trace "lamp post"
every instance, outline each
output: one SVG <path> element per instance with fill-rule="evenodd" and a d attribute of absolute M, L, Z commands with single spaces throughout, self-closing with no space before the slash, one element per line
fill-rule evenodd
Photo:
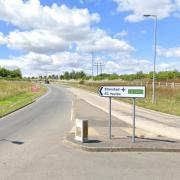
<path fill-rule="evenodd" d="M 157 44 L 156 46 L 157 42 L 156 44 L 157 40 L 157 15 L 151 15 L 147 14 L 143 16 L 146 17 L 153 17 L 154 19 L 154 56 L 153 71 L 153 85 L 152 83 L 153 88 L 152 101 L 153 104 L 156 103 L 156 93 L 155 88 L 156 90 L 155 83 L 155 79 L 156 65 L 156 48 Z"/>

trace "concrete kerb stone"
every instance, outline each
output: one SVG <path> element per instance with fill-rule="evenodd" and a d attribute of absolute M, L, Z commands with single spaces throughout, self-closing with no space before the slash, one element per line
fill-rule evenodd
<path fill-rule="evenodd" d="M 1 116 L 0 119 L 1 119 L 16 112 L 34 103 L 35 101 L 36 103 L 36 99 L 34 100 L 33 101 L 26 104 L 21 107 L 20 107 L 16 109 Z"/>
<path fill-rule="evenodd" d="M 133 147 L 102 147 L 90 147 L 85 144 L 87 143 L 81 143 L 81 144 L 72 140 L 72 139 L 67 136 L 69 135 L 65 135 L 63 142 L 69 146 L 74 147 L 72 148 L 78 149 L 89 152 L 180 152 L 180 148 L 175 148 L 177 149 L 171 148 L 165 148 L 151 147 L 153 148 L 145 147 L 137 147 L 139 148 Z"/>

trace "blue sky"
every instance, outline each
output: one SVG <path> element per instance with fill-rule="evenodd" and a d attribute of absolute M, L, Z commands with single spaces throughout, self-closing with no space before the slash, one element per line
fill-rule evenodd
<path fill-rule="evenodd" d="M 104 65 L 103 72 L 124 74 L 125 73 L 134 73 L 138 71 L 142 71 L 147 72 L 152 71 L 153 59 L 153 26 L 154 20 L 151 18 L 143 18 L 143 14 L 153 14 L 158 16 L 157 46 L 157 71 L 180 69 L 180 20 L 180 0 L 153 0 L 148 2 L 140 0 L 129 0 L 125 1 L 121 0 L 78 0 L 74 1 L 66 0 L 32 0 L 28 1 L 18 0 L 0 0 L 0 65 L 10 69 L 21 68 L 24 76 L 29 76 L 51 74 L 60 74 L 66 71 L 77 70 L 84 70 L 86 73 L 91 74 L 91 52 L 94 52 L 94 62 L 102 62 Z"/>

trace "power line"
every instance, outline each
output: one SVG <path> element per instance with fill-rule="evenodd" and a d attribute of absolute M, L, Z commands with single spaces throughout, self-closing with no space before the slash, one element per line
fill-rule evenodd
<path fill-rule="evenodd" d="M 100 74 L 102 74 L 102 67 L 105 65 L 101 62 L 96 62 L 98 63 L 94 63 L 93 67 L 94 65 L 96 67 L 97 77 L 99 74 L 99 68 L 100 70 Z"/>

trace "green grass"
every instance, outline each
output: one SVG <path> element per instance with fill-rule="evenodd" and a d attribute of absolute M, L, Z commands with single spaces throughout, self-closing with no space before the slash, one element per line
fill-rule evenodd
<path fill-rule="evenodd" d="M 7 81 L 3 80 L 1 81 L 0 82 L 0 117 L 1 117 L 22 107 L 28 104 L 33 102 L 36 98 L 42 95 L 46 92 L 46 87 L 42 86 L 41 87 L 39 92 L 32 92 L 31 90 L 31 86 L 34 85 L 30 82 L 18 81 Z"/>
<path fill-rule="evenodd" d="M 166 88 L 164 88 L 160 87 L 162 88 L 157 88 L 156 91 L 157 102 L 156 104 L 152 104 L 151 102 L 152 94 L 152 88 L 146 88 L 146 98 L 142 99 L 143 98 L 140 98 L 136 100 L 136 104 L 141 107 L 170 114 L 176 115 L 180 116 L 180 89 Z M 68 81 L 64 84 L 71 86 L 76 87 L 87 90 L 93 92 L 97 93 L 100 86 L 107 85 L 127 85 L 123 82 L 124 83 L 118 82 L 112 83 L 106 82 L 100 83 L 102 82 L 83 82 L 83 84 L 81 83 Z M 126 98 L 116 98 L 116 100 L 121 101 L 127 102 L 128 103 L 132 103 L 132 99 Z"/>

